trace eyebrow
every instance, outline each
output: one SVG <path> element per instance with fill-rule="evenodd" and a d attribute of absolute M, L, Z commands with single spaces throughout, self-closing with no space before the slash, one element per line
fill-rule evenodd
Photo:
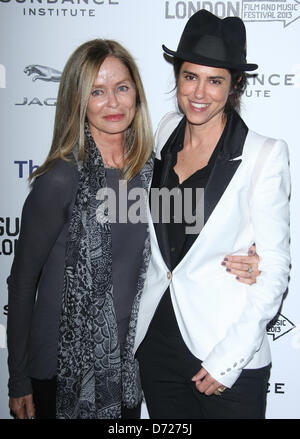
<path fill-rule="evenodd" d="M 225 81 L 225 77 L 220 75 L 211 75 L 213 76 L 208 76 L 209 79 L 224 79 Z M 181 73 L 189 74 L 197 77 L 199 76 L 197 73 L 190 71 L 185 70 Z"/>
<path fill-rule="evenodd" d="M 133 82 L 133 80 L 129 77 L 127 77 L 123 79 L 122 80 L 117 82 L 116 85 L 117 86 L 125 82 Z M 93 84 L 93 87 L 101 87 L 104 85 L 101 83 L 97 83 L 97 82 Z"/>

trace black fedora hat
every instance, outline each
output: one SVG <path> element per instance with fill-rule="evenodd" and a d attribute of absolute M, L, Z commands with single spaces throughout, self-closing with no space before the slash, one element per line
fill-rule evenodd
<path fill-rule="evenodd" d="M 246 60 L 246 30 L 243 21 L 237 17 L 228 17 L 221 19 L 206 10 L 202 9 L 195 13 L 187 22 L 178 45 L 177 51 L 172 51 L 163 45 L 163 50 L 168 54 L 189 62 L 220 68 L 235 69 L 243 71 L 251 71 L 258 68 L 258 64 L 248 64 Z"/>

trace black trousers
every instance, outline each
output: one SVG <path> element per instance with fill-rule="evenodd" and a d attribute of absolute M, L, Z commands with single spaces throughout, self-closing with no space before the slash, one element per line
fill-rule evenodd
<path fill-rule="evenodd" d="M 207 396 L 198 391 L 191 379 L 201 369 L 201 361 L 188 350 L 182 338 L 174 315 L 170 315 L 170 308 L 166 313 L 166 307 L 171 305 L 167 291 L 148 329 L 147 335 L 137 351 L 137 356 L 140 366 L 141 380 L 150 419 L 264 419 L 265 415 L 267 389 L 270 372 L 270 365 L 259 369 L 244 369 L 236 382 L 231 389 L 227 389 L 220 395 Z"/>
<path fill-rule="evenodd" d="M 41 380 L 32 378 L 33 398 L 35 406 L 36 419 L 56 419 L 56 377 L 51 378 L 53 379 L 47 380 Z M 122 419 L 140 419 L 141 411 L 141 403 L 139 406 L 133 409 L 128 409 L 122 406 Z"/>

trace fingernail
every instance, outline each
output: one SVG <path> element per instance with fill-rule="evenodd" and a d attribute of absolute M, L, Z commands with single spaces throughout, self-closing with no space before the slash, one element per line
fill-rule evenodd
<path fill-rule="evenodd" d="M 225 256 L 224 261 L 228 261 L 228 258 L 226 257 Z"/>
<path fill-rule="evenodd" d="M 237 280 L 241 279 L 237 276 L 236 279 Z"/>
<path fill-rule="evenodd" d="M 226 266 L 226 263 L 224 262 L 221 263 L 222 266 Z"/>
<path fill-rule="evenodd" d="M 226 271 L 229 272 L 232 270 L 230 268 L 226 268 Z"/>
<path fill-rule="evenodd" d="M 255 253 L 251 250 L 250 249 L 248 253 L 252 255 L 253 254 Z"/>

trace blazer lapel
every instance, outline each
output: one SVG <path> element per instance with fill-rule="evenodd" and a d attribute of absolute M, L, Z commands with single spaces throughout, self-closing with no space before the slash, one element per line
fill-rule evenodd
<path fill-rule="evenodd" d="M 235 173 L 241 162 L 241 159 L 229 161 L 229 160 L 222 157 L 218 157 L 215 164 L 208 182 L 204 195 L 204 225 L 208 220 L 219 201 L 222 196 Z"/>
<path fill-rule="evenodd" d="M 229 116 L 228 121 L 224 135 L 223 144 L 221 148 L 214 167 L 209 178 L 205 191 L 204 200 L 204 223 L 206 223 L 226 189 L 239 166 L 242 160 L 238 157 L 242 155 L 244 143 L 248 132 L 248 128 L 236 112 L 232 112 Z"/>
<path fill-rule="evenodd" d="M 152 218 L 156 236 L 161 253 L 164 260 L 166 264 L 169 269 L 171 264 L 170 259 L 168 236 L 166 229 L 165 224 L 155 221 L 155 217 L 153 209 L 157 209 L 160 207 L 151 205 L 151 190 L 150 192 L 150 196 L 149 201 Z M 161 173 L 163 172 L 163 168 L 164 164 L 162 160 L 155 159 L 154 164 L 154 168 L 151 189 L 155 189 L 160 188 Z"/>
<path fill-rule="evenodd" d="M 239 166 L 242 160 L 238 158 L 242 155 L 244 143 L 248 132 L 248 128 L 236 112 L 233 112 L 228 115 L 228 121 L 220 141 L 222 142 L 218 156 L 207 183 L 204 194 L 204 225 L 207 222 L 230 182 Z M 186 235 L 186 242 L 183 251 L 184 256 L 195 242 L 195 235 Z M 193 212 L 194 216 L 197 212 Z"/>
<path fill-rule="evenodd" d="M 166 143 L 161 152 L 161 160 L 155 159 L 154 166 L 151 188 L 158 188 L 160 189 L 164 186 L 168 176 L 170 168 L 172 164 L 172 158 L 171 149 L 174 144 L 179 144 L 183 142 L 186 122 L 185 116 L 180 122 L 176 128 L 172 133 Z M 171 271 L 171 266 L 170 249 L 166 224 L 161 222 L 157 223 L 154 222 L 154 226 L 157 239 L 160 249 L 162 256 L 167 266 Z M 150 204 L 151 202 L 151 196 L 150 198 Z"/>

